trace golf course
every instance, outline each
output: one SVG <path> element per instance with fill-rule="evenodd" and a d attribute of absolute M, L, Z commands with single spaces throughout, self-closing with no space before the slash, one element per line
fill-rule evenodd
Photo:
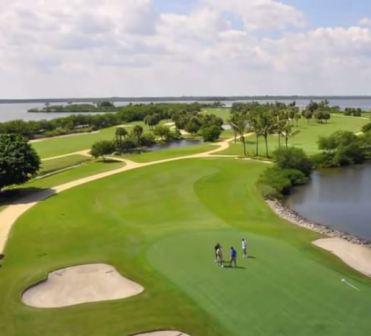
<path fill-rule="evenodd" d="M 301 228 L 280 218 L 269 208 L 257 187 L 258 178 L 271 163 L 242 157 L 242 144 L 234 142 L 232 131 L 224 131 L 219 142 L 109 157 L 103 161 L 93 160 L 87 152 L 94 141 L 113 138 L 115 128 L 111 127 L 94 133 L 47 139 L 32 144 L 41 157 L 44 175 L 18 186 L 12 202 L 0 204 L 0 237 L 4 242 L 3 257 L 0 263 L 0 332 L 2 336 L 35 336 L 39 335 L 72 336 L 124 336 L 162 330 L 177 330 L 191 336 L 276 336 L 312 336 L 371 335 L 371 279 L 356 271 L 332 254 L 312 244 L 323 235 Z M 86 302 L 50 308 L 39 308 L 23 303 L 23 295 L 48 279 L 48 274 L 69 267 L 90 264 L 112 265 L 120 275 L 141 286 L 142 290 L 129 297 Z M 300 120 L 299 133 L 290 139 L 290 144 L 316 154 L 318 137 L 340 129 L 358 133 L 370 119 L 334 115 L 326 125 Z M 232 245 L 238 250 L 237 268 L 217 267 L 214 258 L 214 245 L 218 242 L 223 245 L 226 260 Z M 241 238 L 248 240 L 248 258 L 242 258 Z M 255 150 L 254 135 L 247 135 L 248 152 Z M 226 109 L 217 109 L 215 114 L 227 120 Z M 277 140 L 273 134 L 268 141 L 272 151 Z M 10 230 L 1 230 L 6 220 Z M 133 127 L 133 123 L 124 126 Z"/>

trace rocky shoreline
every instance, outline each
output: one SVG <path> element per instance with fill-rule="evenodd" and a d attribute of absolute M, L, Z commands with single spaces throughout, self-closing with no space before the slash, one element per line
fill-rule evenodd
<path fill-rule="evenodd" d="M 371 242 L 357 237 L 351 234 L 336 230 L 329 227 L 325 225 L 309 221 L 301 216 L 293 210 L 278 201 L 266 200 L 266 202 L 269 206 L 277 215 L 286 220 L 294 224 L 313 231 L 330 237 L 334 237 L 343 239 L 354 244 L 365 246 L 371 248 Z"/>

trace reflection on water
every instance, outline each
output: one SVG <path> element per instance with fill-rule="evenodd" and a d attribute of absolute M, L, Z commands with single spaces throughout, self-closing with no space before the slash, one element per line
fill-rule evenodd
<path fill-rule="evenodd" d="M 185 147 L 193 145 L 201 144 L 203 142 L 200 140 L 196 140 L 182 139 L 184 140 L 173 141 L 168 143 L 158 144 L 152 146 L 148 148 L 148 151 L 155 151 L 173 148 L 178 148 Z"/>
<path fill-rule="evenodd" d="M 288 200 L 287 204 L 301 215 L 313 221 L 327 225 L 339 230 L 351 233 L 365 239 L 371 240 L 371 164 L 368 164 L 349 168 L 325 170 L 320 172 L 315 172 L 312 177 L 311 183 L 306 186 L 298 188 Z"/>

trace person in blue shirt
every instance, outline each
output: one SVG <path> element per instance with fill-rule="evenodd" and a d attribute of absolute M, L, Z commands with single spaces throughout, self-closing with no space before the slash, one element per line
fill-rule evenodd
<path fill-rule="evenodd" d="M 230 267 L 237 267 L 237 250 L 232 246 L 230 250 Z"/>

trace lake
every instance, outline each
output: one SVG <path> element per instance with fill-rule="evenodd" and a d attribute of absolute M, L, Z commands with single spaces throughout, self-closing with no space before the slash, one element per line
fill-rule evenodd
<path fill-rule="evenodd" d="M 287 201 L 287 205 L 302 216 L 314 222 L 320 223 L 341 231 L 352 234 L 357 237 L 371 241 L 371 164 L 366 164 L 358 166 L 346 168 L 325 170 L 313 173 L 311 181 L 308 185 L 297 188 Z"/>
<path fill-rule="evenodd" d="M 184 139 L 182 140 L 172 141 L 172 142 L 160 144 L 156 144 L 148 148 L 148 151 L 155 151 L 173 148 L 177 148 L 186 147 L 203 143 L 201 140 Z"/>
<path fill-rule="evenodd" d="M 48 120 L 60 117 L 71 115 L 71 113 L 28 113 L 27 110 L 31 108 L 41 108 L 45 105 L 41 103 L 0 103 L 0 122 L 17 119 L 30 120 L 37 120 L 46 119 Z M 371 111 L 371 98 L 357 98 L 352 99 L 337 98 L 335 99 L 329 99 L 330 104 L 342 107 L 342 108 L 349 107 L 358 107 L 367 111 Z M 286 103 L 292 102 L 292 99 L 279 99 L 275 100 L 267 99 L 259 99 L 259 102 L 271 102 L 278 101 Z M 310 99 L 296 99 L 296 102 L 299 107 L 304 107 L 309 103 Z M 234 101 L 221 101 L 227 106 L 231 106 Z M 129 104 L 124 102 L 117 102 L 116 106 L 122 106 Z M 253 100 L 249 99 L 240 102 L 250 102 Z M 212 101 L 208 102 L 204 101 L 203 103 L 213 103 Z M 150 103 L 149 101 L 143 103 Z M 185 101 L 178 101 L 179 103 Z M 172 101 L 173 104 L 176 101 Z"/>

